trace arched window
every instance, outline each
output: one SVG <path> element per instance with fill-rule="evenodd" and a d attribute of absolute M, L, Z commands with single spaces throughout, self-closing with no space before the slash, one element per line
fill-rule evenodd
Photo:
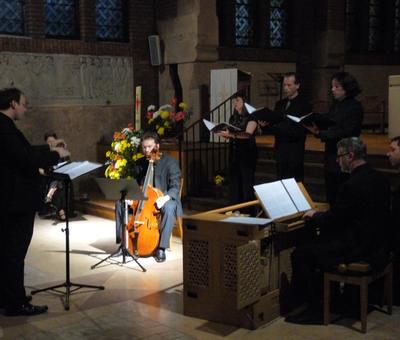
<path fill-rule="evenodd" d="M 24 0 L 0 0 L 0 33 L 5 34 L 9 34 L 22 35 L 25 33 L 24 24 Z"/>
<path fill-rule="evenodd" d="M 270 36 L 269 43 L 270 47 L 277 48 L 281 48 L 286 47 L 287 43 L 287 15 L 286 0 L 270 0 L 270 13 L 269 28 Z"/>
<path fill-rule="evenodd" d="M 235 42 L 236 46 L 252 46 L 254 42 L 254 24 L 253 20 L 254 16 L 253 0 L 236 0 L 235 7 Z"/>
<path fill-rule="evenodd" d="M 62 38 L 75 38 L 79 35 L 77 22 L 78 14 L 78 0 L 46 0 L 45 3 L 44 14 L 45 12 L 45 33 L 47 37 Z"/>
<path fill-rule="evenodd" d="M 382 2 L 379 0 L 369 0 L 368 15 L 368 51 L 372 52 L 381 50 L 383 38 L 382 40 L 382 27 L 383 29 L 382 20 L 383 10 L 382 6 Z"/>
<path fill-rule="evenodd" d="M 220 37 L 220 42 L 221 46 L 240 47 L 277 48 L 288 48 L 288 22 L 289 0 L 237 0 L 233 1 L 229 0 L 219 0 L 217 6 L 219 19 Z"/>
<path fill-rule="evenodd" d="M 128 37 L 127 20 L 127 12 L 128 8 L 126 0 L 96 0 L 96 35 L 97 39 L 101 40 L 116 41 L 126 41 Z"/>

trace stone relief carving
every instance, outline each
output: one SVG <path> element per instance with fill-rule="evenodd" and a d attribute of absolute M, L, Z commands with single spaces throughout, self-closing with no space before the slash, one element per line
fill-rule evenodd
<path fill-rule="evenodd" d="M 133 105 L 133 71 L 132 58 L 128 57 L 73 55 L 19 53 L 0 52 L 0 88 L 14 86 L 19 88 L 26 93 L 29 98 L 30 103 L 36 106 L 81 105 Z"/>

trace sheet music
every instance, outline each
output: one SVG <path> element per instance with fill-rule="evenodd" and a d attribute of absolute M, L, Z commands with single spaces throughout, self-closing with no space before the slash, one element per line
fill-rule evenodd
<path fill-rule="evenodd" d="M 53 171 L 56 173 L 65 174 L 69 175 L 70 179 L 72 180 L 78 177 L 94 170 L 102 166 L 104 166 L 103 165 L 99 163 L 95 163 L 87 161 L 84 161 L 80 162 L 72 162 L 62 167 L 55 170 Z"/>
<path fill-rule="evenodd" d="M 230 216 L 222 220 L 224 222 L 228 222 L 244 224 L 257 225 L 264 225 L 268 224 L 272 222 L 272 219 L 263 218 L 249 217 L 234 216 Z"/>
<path fill-rule="evenodd" d="M 267 183 L 259 185 L 254 186 L 257 195 L 264 209 L 267 214 L 271 219 L 275 219 L 286 216 L 294 214 L 298 212 L 296 207 L 292 201 L 282 182 L 280 180 L 275 182 Z"/>
<path fill-rule="evenodd" d="M 211 131 L 216 125 L 216 124 L 211 122 L 211 121 L 204 119 L 203 120 L 203 121 L 207 128 Z"/>
<path fill-rule="evenodd" d="M 289 194 L 296 207 L 299 212 L 300 212 L 312 209 L 309 203 L 302 192 L 294 178 L 289 178 L 291 179 L 283 179 L 282 182 Z"/>
<path fill-rule="evenodd" d="M 255 110 L 256 112 L 256 108 L 245 102 L 244 105 L 246 109 L 249 114 L 253 113 Z"/>

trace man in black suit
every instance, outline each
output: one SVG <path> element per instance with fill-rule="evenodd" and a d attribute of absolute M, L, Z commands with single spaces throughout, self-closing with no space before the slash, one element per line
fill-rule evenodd
<path fill-rule="evenodd" d="M 293 177 L 298 181 L 304 181 L 304 157 L 306 134 L 306 129 L 301 125 L 287 118 L 286 115 L 290 115 L 300 117 L 311 112 L 312 108 L 310 104 L 299 92 L 300 86 L 300 82 L 296 73 L 291 72 L 285 74 L 283 80 L 283 90 L 286 97 L 276 103 L 274 110 L 282 114 L 282 121 L 270 126 L 268 122 L 260 121 L 260 125 L 265 133 L 272 133 L 275 137 L 274 153 L 276 162 L 276 169 L 277 179 L 291 178 Z"/>
<path fill-rule="evenodd" d="M 0 90 L 0 215 L 0 303 L 5 310 L 5 314 L 10 316 L 17 315 L 33 315 L 47 312 L 47 306 L 36 306 L 29 303 L 30 297 L 26 296 L 24 285 L 24 260 L 32 237 L 35 213 L 41 201 L 40 191 L 39 168 L 49 168 L 52 164 L 56 164 L 60 157 L 68 156 L 69 152 L 64 149 L 55 147 L 52 152 L 49 147 L 45 148 L 33 148 L 14 123 L 25 116 L 27 109 L 27 99 L 21 91 L 15 88 Z"/>
<path fill-rule="evenodd" d="M 400 305 L 400 238 L 400 188 L 398 185 L 392 193 L 392 223 L 393 228 L 392 233 L 392 241 L 391 243 L 394 257 L 393 259 L 394 265 L 393 282 L 394 280 L 393 289 L 394 304 Z M 392 139 L 390 144 L 389 151 L 387 155 L 392 166 L 399 170 L 400 170 L 400 136 L 397 136 Z"/>
<path fill-rule="evenodd" d="M 307 310 L 297 315 L 287 317 L 286 321 L 301 323 L 314 323 L 322 320 L 322 310 L 318 310 L 322 305 L 320 299 L 322 295 L 322 279 L 321 274 L 325 271 L 334 269 L 338 264 L 359 261 L 366 261 L 371 264 L 373 269 L 378 269 L 385 265 L 388 258 L 388 238 L 390 234 L 389 222 L 390 218 L 390 186 L 388 180 L 380 173 L 369 166 L 365 161 L 366 153 L 366 146 L 359 138 L 353 137 L 340 140 L 337 145 L 337 160 L 342 171 L 350 173 L 350 177 L 339 189 L 336 203 L 326 212 L 311 210 L 305 213 L 303 218 L 307 220 L 307 226 L 312 234 L 313 239 L 307 244 L 298 247 L 292 254 L 293 278 L 292 285 L 294 289 L 293 297 L 304 297 L 310 306 Z"/>
<path fill-rule="evenodd" d="M 160 239 L 158 248 L 155 254 L 155 260 L 158 262 L 163 262 L 166 260 L 165 249 L 169 247 L 170 237 L 177 217 L 182 215 L 182 205 L 180 199 L 180 181 L 181 173 L 176 159 L 163 153 L 160 153 L 160 159 L 154 162 L 154 187 L 162 191 L 164 195 L 156 200 L 157 207 L 161 212 L 160 233 Z M 147 169 L 149 164 L 148 159 L 153 152 L 160 151 L 160 138 L 155 132 L 147 132 L 142 136 L 141 141 L 144 157 L 139 160 L 136 171 L 137 175 L 135 177 L 140 186 L 142 185 L 146 175 Z"/>
<path fill-rule="evenodd" d="M 361 89 L 356 79 L 350 74 L 346 72 L 338 72 L 333 75 L 331 79 L 331 90 L 334 101 L 328 113 L 325 116 L 336 123 L 326 129 L 319 129 L 316 125 L 304 126 L 325 144 L 324 159 L 324 169 L 325 185 L 327 202 L 331 205 L 335 203 L 338 190 L 342 182 L 346 181 L 348 176 L 342 173 L 336 161 L 337 147 L 338 140 L 348 137 L 360 137 L 363 116 L 364 112 L 361 103 L 354 98 L 361 93 Z"/>

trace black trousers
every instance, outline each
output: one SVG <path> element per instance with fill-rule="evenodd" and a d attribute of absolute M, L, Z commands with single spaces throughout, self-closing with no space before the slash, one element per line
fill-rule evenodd
<path fill-rule="evenodd" d="M 348 248 L 341 241 L 321 240 L 316 235 L 313 240 L 306 244 L 297 247 L 291 255 L 292 265 L 291 299 L 294 306 L 300 305 L 302 303 L 307 302 L 312 305 L 317 306 L 321 303 L 323 292 L 323 273 L 334 268 L 338 263 L 340 256 L 348 252 Z"/>
<path fill-rule="evenodd" d="M 26 254 L 32 238 L 35 213 L 31 212 L 18 215 L 6 216 L 0 216 L 0 271 L 1 275 L 0 284 L 0 295 L 3 305 L 6 309 L 12 309 L 17 307 L 26 302 L 26 296 L 24 284 L 24 262 Z"/>
<path fill-rule="evenodd" d="M 276 166 L 277 181 L 278 180 L 290 178 L 295 178 L 297 182 L 304 182 L 304 163 L 302 162 L 297 163 L 281 161 L 277 161 Z"/>
<path fill-rule="evenodd" d="M 230 181 L 229 185 L 230 201 L 231 204 L 235 204 L 250 201 L 255 199 L 254 191 L 255 171 L 255 165 L 243 162 L 235 162 L 230 165 Z"/>

